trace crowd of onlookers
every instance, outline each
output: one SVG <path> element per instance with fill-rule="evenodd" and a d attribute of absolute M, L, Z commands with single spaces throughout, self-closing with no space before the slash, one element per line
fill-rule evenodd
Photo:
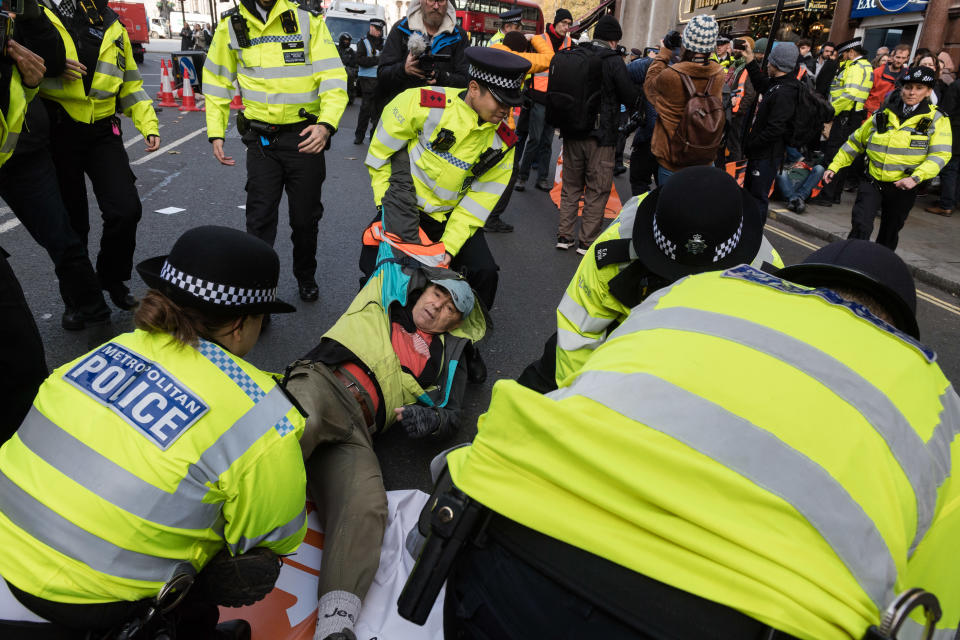
<path fill-rule="evenodd" d="M 180 32 L 181 42 L 181 50 L 185 51 L 194 50 L 198 50 L 207 51 L 212 41 L 213 32 L 209 23 L 203 25 L 196 23 L 191 27 L 186 22 Z"/>

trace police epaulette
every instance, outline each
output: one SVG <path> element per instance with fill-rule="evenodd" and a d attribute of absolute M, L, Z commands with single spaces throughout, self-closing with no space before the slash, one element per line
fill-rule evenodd
<path fill-rule="evenodd" d="M 239 7 L 234 7 L 221 13 L 221 20 L 226 19 L 235 14 L 239 13 Z"/>
<path fill-rule="evenodd" d="M 421 95 L 420 106 L 432 108 L 445 108 L 446 104 L 446 98 L 444 93 L 439 91 L 423 88 L 421 91 Z"/>

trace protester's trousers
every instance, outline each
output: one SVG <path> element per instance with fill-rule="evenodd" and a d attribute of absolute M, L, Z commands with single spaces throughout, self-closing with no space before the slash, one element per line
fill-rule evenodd
<path fill-rule="evenodd" d="M 563 166 L 561 200 L 559 210 L 558 236 L 572 238 L 576 221 L 581 194 L 583 198 L 582 218 L 579 235 L 580 245 L 588 246 L 599 236 L 603 225 L 605 206 L 610 195 L 613 178 L 615 146 L 600 146 L 594 137 L 584 139 L 565 139 L 563 150 L 564 165 Z"/>

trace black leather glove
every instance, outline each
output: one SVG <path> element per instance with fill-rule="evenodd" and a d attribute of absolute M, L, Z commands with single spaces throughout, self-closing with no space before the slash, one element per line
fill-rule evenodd
<path fill-rule="evenodd" d="M 403 408 L 402 419 L 402 423 L 408 436 L 412 438 L 423 438 L 437 431 L 440 425 L 440 417 L 438 412 L 433 408 L 417 405 L 408 405 Z"/>

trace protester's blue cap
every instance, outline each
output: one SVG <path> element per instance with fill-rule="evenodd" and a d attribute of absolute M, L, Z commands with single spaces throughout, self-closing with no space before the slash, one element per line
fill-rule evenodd
<path fill-rule="evenodd" d="M 430 282 L 445 289 L 450 295 L 455 306 L 464 316 L 469 315 L 473 308 L 475 303 L 474 293 L 468 283 L 465 280 L 459 279 L 438 278 L 430 280 Z"/>

